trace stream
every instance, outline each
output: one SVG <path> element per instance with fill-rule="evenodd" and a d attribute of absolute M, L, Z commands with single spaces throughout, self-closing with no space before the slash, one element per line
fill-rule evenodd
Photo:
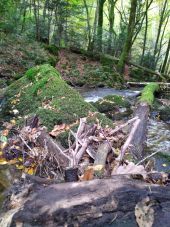
<path fill-rule="evenodd" d="M 167 123 L 157 119 L 155 111 L 150 113 L 151 114 L 148 125 L 147 146 L 146 151 L 148 154 L 152 154 L 154 152 L 159 151 L 157 152 L 159 153 L 154 156 L 153 157 L 155 165 L 155 169 L 158 171 L 170 172 L 170 123 L 167 122 Z M 95 102 L 99 100 L 101 98 L 103 98 L 108 95 L 119 95 L 124 97 L 131 101 L 133 105 L 137 97 L 140 93 L 140 90 L 116 90 L 112 88 L 95 88 L 97 89 L 83 90 L 79 90 L 80 93 L 84 98 L 86 102 Z"/>

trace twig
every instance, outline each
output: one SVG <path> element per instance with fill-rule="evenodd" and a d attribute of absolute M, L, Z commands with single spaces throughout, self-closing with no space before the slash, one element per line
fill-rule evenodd
<path fill-rule="evenodd" d="M 33 148 L 32 150 L 30 146 L 29 146 L 21 135 L 19 135 L 19 136 L 22 141 L 31 152 L 32 152 L 34 156 L 30 155 L 29 153 L 30 157 L 34 158 L 35 155 L 36 156 L 37 156 L 34 151 Z"/>
<path fill-rule="evenodd" d="M 130 124 L 138 119 L 138 117 L 135 117 L 129 120 L 125 123 L 115 128 L 111 133 L 114 134 L 119 131 L 123 128 Z"/>
<path fill-rule="evenodd" d="M 55 143 L 56 148 L 58 149 L 60 153 L 70 161 L 72 161 L 72 160 L 69 156 L 65 154 L 61 148 L 59 147 L 57 143 Z M 54 142 L 53 141 L 53 143 L 54 143 Z"/>
<path fill-rule="evenodd" d="M 161 151 L 157 151 L 153 153 L 141 160 L 136 164 L 137 166 L 144 162 L 145 160 L 151 157 L 160 152 Z"/>

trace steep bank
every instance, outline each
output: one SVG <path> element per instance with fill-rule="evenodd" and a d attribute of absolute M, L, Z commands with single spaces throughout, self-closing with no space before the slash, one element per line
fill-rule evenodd
<path fill-rule="evenodd" d="M 8 83 L 22 76 L 25 71 L 29 69 L 29 68 L 39 64 L 48 63 L 52 65 L 55 65 L 56 61 L 56 56 L 53 56 L 55 55 L 49 53 L 49 51 L 45 49 L 43 45 L 31 39 L 29 39 L 25 36 L 17 36 L 10 34 L 6 34 L 2 32 L 0 32 L 0 57 L 1 55 L 0 62 L 0 88 L 5 86 L 6 82 Z"/>

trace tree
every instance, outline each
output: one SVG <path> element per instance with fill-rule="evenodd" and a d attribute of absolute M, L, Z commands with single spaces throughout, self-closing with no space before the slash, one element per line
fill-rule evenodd
<path fill-rule="evenodd" d="M 168 13 L 168 15 L 166 10 L 167 6 L 168 0 L 165 0 L 163 4 L 163 7 L 161 8 L 160 17 L 158 29 L 156 40 L 154 49 L 154 53 L 153 54 L 155 59 L 154 62 L 153 68 L 155 69 L 157 65 L 158 60 L 157 56 L 158 58 L 158 54 L 160 50 L 161 46 L 160 42 L 161 38 L 161 30 L 163 26 L 163 24 L 166 18 L 169 14 L 169 10 Z M 165 30 L 165 26 L 164 29 L 162 30 Z"/>
<path fill-rule="evenodd" d="M 165 56 L 163 64 L 161 70 L 161 72 L 165 74 L 166 72 L 166 71 L 168 60 L 170 49 L 170 37 L 169 40 L 167 47 Z"/>
<path fill-rule="evenodd" d="M 115 12 L 115 6 L 118 0 L 108 0 L 109 6 L 109 30 L 108 45 L 108 51 L 110 54 L 111 50 L 112 44 L 114 32 L 114 28 L 113 28 L 114 26 L 115 14 L 114 10 Z"/>
<path fill-rule="evenodd" d="M 102 48 L 102 42 L 103 26 L 103 12 L 104 4 L 106 0 L 98 0 L 98 17 L 97 32 L 97 47 L 101 52 Z"/>
<path fill-rule="evenodd" d="M 117 67 L 119 72 L 122 73 L 123 73 L 125 65 L 125 63 L 128 59 L 130 51 L 131 51 L 133 35 L 134 34 L 135 24 L 136 15 L 137 3 L 138 0 L 131 0 L 131 4 L 130 11 L 128 27 L 127 31 L 127 35 L 123 49 L 123 50 L 121 54 L 120 59 L 118 63 L 118 65 Z"/>
<path fill-rule="evenodd" d="M 87 23 L 88 35 L 88 48 L 87 48 L 89 51 L 92 50 L 92 44 L 91 46 L 92 42 L 91 27 L 90 22 L 90 18 L 88 6 L 86 0 L 83 0 L 86 12 L 87 19 Z"/>

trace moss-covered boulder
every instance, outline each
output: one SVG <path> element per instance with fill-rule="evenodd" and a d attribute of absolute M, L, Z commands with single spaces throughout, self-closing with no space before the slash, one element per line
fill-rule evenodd
<path fill-rule="evenodd" d="M 129 101 L 125 98 L 121 96 L 115 95 L 109 95 L 103 98 L 98 100 L 97 102 L 93 103 L 93 106 L 98 109 L 99 112 L 104 113 L 105 113 L 107 117 L 111 118 L 113 120 L 119 120 L 130 115 L 132 112 L 131 108 L 130 110 L 131 105 Z"/>
<path fill-rule="evenodd" d="M 99 111 L 100 112 L 105 113 L 105 112 L 117 110 L 120 107 L 125 108 L 129 108 L 130 106 L 129 100 L 128 102 L 124 97 L 116 95 L 109 95 L 99 100 L 93 104 Z"/>
<path fill-rule="evenodd" d="M 71 88 L 65 81 L 61 79 L 60 75 L 56 69 L 46 63 L 45 65 L 37 66 L 28 70 L 24 76 L 20 79 L 16 81 L 8 87 L 5 93 L 6 101 L 3 107 L 2 113 L 4 117 L 10 114 L 15 114 L 22 117 L 26 115 L 36 114 L 40 117 L 42 124 L 46 126 L 50 131 L 56 124 L 60 124 L 64 123 L 69 124 L 74 122 L 78 119 L 86 116 L 91 112 L 97 112 L 96 108 L 90 104 L 85 102 L 78 92 Z M 103 123 L 111 125 L 112 123 L 108 118 L 101 114 L 97 114 L 97 117 L 101 119 Z"/>

